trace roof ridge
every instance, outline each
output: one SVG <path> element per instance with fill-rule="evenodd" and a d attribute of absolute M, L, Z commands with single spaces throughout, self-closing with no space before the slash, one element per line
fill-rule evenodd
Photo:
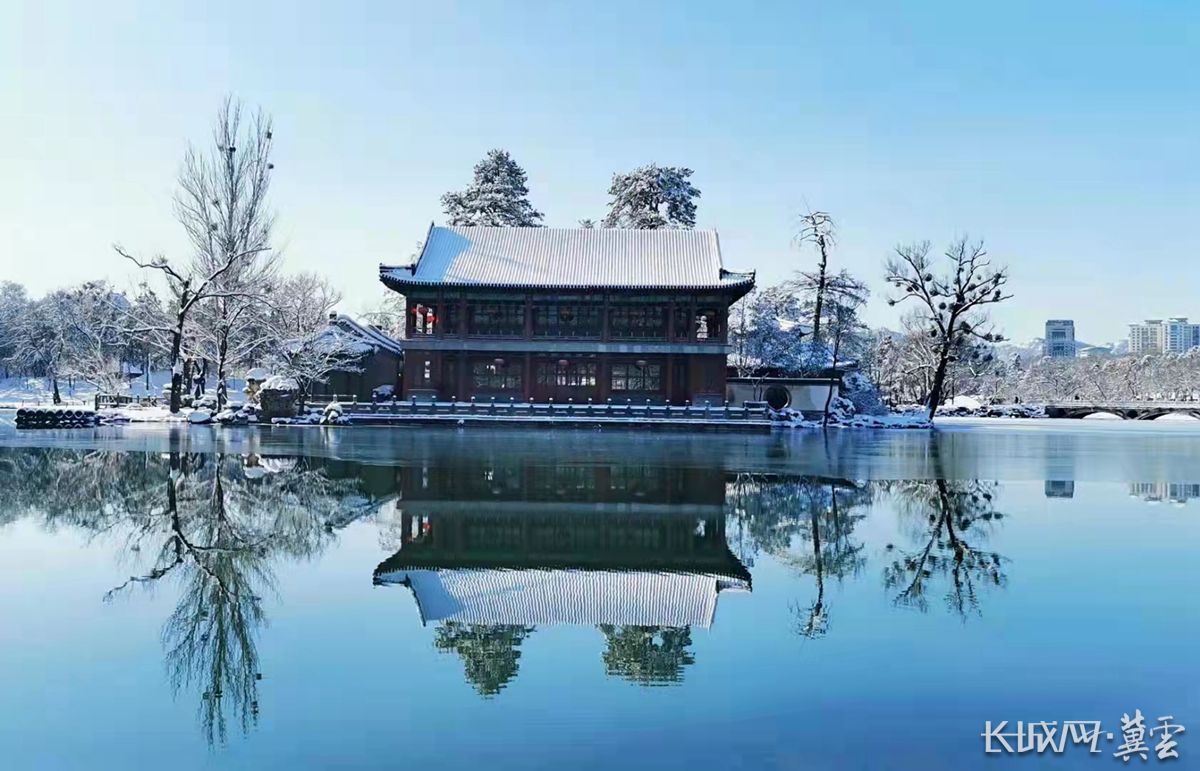
<path fill-rule="evenodd" d="M 483 230 L 529 232 L 543 232 L 556 231 L 594 233 L 602 232 L 655 233 L 676 233 L 680 234 L 691 233 L 706 235 L 717 233 L 715 228 L 674 228 L 670 227 L 658 228 L 595 227 L 535 226 L 453 225 L 439 225 L 433 224 L 430 228 L 445 230 Z"/>
<path fill-rule="evenodd" d="M 393 288 L 403 285 L 436 285 L 473 287 L 614 288 L 672 290 L 737 289 L 753 281 L 752 275 L 726 275 L 719 234 L 715 229 L 608 229 L 431 225 L 417 262 L 409 266 L 380 266 L 380 279 Z"/>

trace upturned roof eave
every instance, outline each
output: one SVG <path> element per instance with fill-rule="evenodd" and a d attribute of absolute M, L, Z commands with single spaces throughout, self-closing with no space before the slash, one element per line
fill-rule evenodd
<path fill-rule="evenodd" d="M 752 287 L 755 281 L 752 273 L 748 277 L 706 284 L 621 284 L 617 283 L 601 284 L 594 283 L 576 284 L 548 284 L 501 282 L 461 282 L 438 280 L 427 280 L 399 277 L 381 271 L 380 280 L 391 289 L 398 289 L 405 287 L 428 288 L 448 288 L 460 290 L 489 289 L 541 291 L 661 291 L 665 292 L 678 291 L 711 291 L 734 290 Z"/>

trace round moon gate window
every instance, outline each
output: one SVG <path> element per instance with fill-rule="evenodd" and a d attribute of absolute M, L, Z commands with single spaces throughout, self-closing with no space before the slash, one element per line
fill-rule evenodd
<path fill-rule="evenodd" d="M 785 388 L 778 385 L 771 385 L 764 391 L 764 399 L 772 409 L 780 410 L 788 406 L 791 401 L 791 393 Z"/>

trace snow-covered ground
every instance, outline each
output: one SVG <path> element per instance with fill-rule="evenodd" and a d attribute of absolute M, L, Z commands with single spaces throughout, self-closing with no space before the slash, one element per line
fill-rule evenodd
<path fill-rule="evenodd" d="M 924 414 L 904 413 L 891 413 L 882 415 L 862 415 L 840 420 L 831 420 L 828 427 L 842 429 L 846 428 L 893 429 L 930 429 L 932 425 Z M 824 423 L 819 419 L 811 420 L 800 418 L 793 418 L 785 422 L 789 426 L 799 428 L 822 428 Z"/>
<path fill-rule="evenodd" d="M 24 377 L 0 378 L 0 408 L 12 408 L 24 406 L 47 406 L 53 404 L 53 389 L 50 381 L 44 378 Z M 163 387 L 170 383 L 170 370 L 151 372 L 149 391 L 147 391 L 145 378 L 140 377 L 130 382 L 130 388 L 124 394 L 139 398 L 148 396 L 161 397 Z M 94 385 L 76 381 L 73 385 L 68 379 L 59 379 L 60 395 L 66 403 L 92 405 L 97 391 Z M 231 400 L 240 401 L 245 384 L 244 380 L 229 377 L 227 382 Z M 208 393 L 215 393 L 215 379 L 210 377 L 207 385 Z"/>
<path fill-rule="evenodd" d="M 53 391 L 49 380 L 40 378 L 20 377 L 0 378 L 0 407 L 44 406 L 53 404 Z M 77 384 L 72 389 L 66 380 L 60 382 L 60 394 L 65 402 L 79 404 L 90 403 L 96 391 L 95 387 L 89 384 Z"/>

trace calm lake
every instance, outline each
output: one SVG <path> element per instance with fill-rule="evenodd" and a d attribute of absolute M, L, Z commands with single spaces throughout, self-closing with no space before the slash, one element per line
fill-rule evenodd
<path fill-rule="evenodd" d="M 4 769 L 533 768 L 607 769 L 1124 767 L 1116 758 L 1122 715 L 1141 709 L 1149 729 L 1167 714 L 1183 725 L 1175 768 L 1200 767 L 1200 600 L 1200 431 L 1185 425 L 1028 423 L 903 432 L 831 431 L 748 436 L 347 428 L 196 429 L 126 428 L 22 432 L 0 425 L 0 739 Z M 981 732 L 988 721 L 1100 721 L 1116 738 L 1039 757 L 984 756 Z"/>

